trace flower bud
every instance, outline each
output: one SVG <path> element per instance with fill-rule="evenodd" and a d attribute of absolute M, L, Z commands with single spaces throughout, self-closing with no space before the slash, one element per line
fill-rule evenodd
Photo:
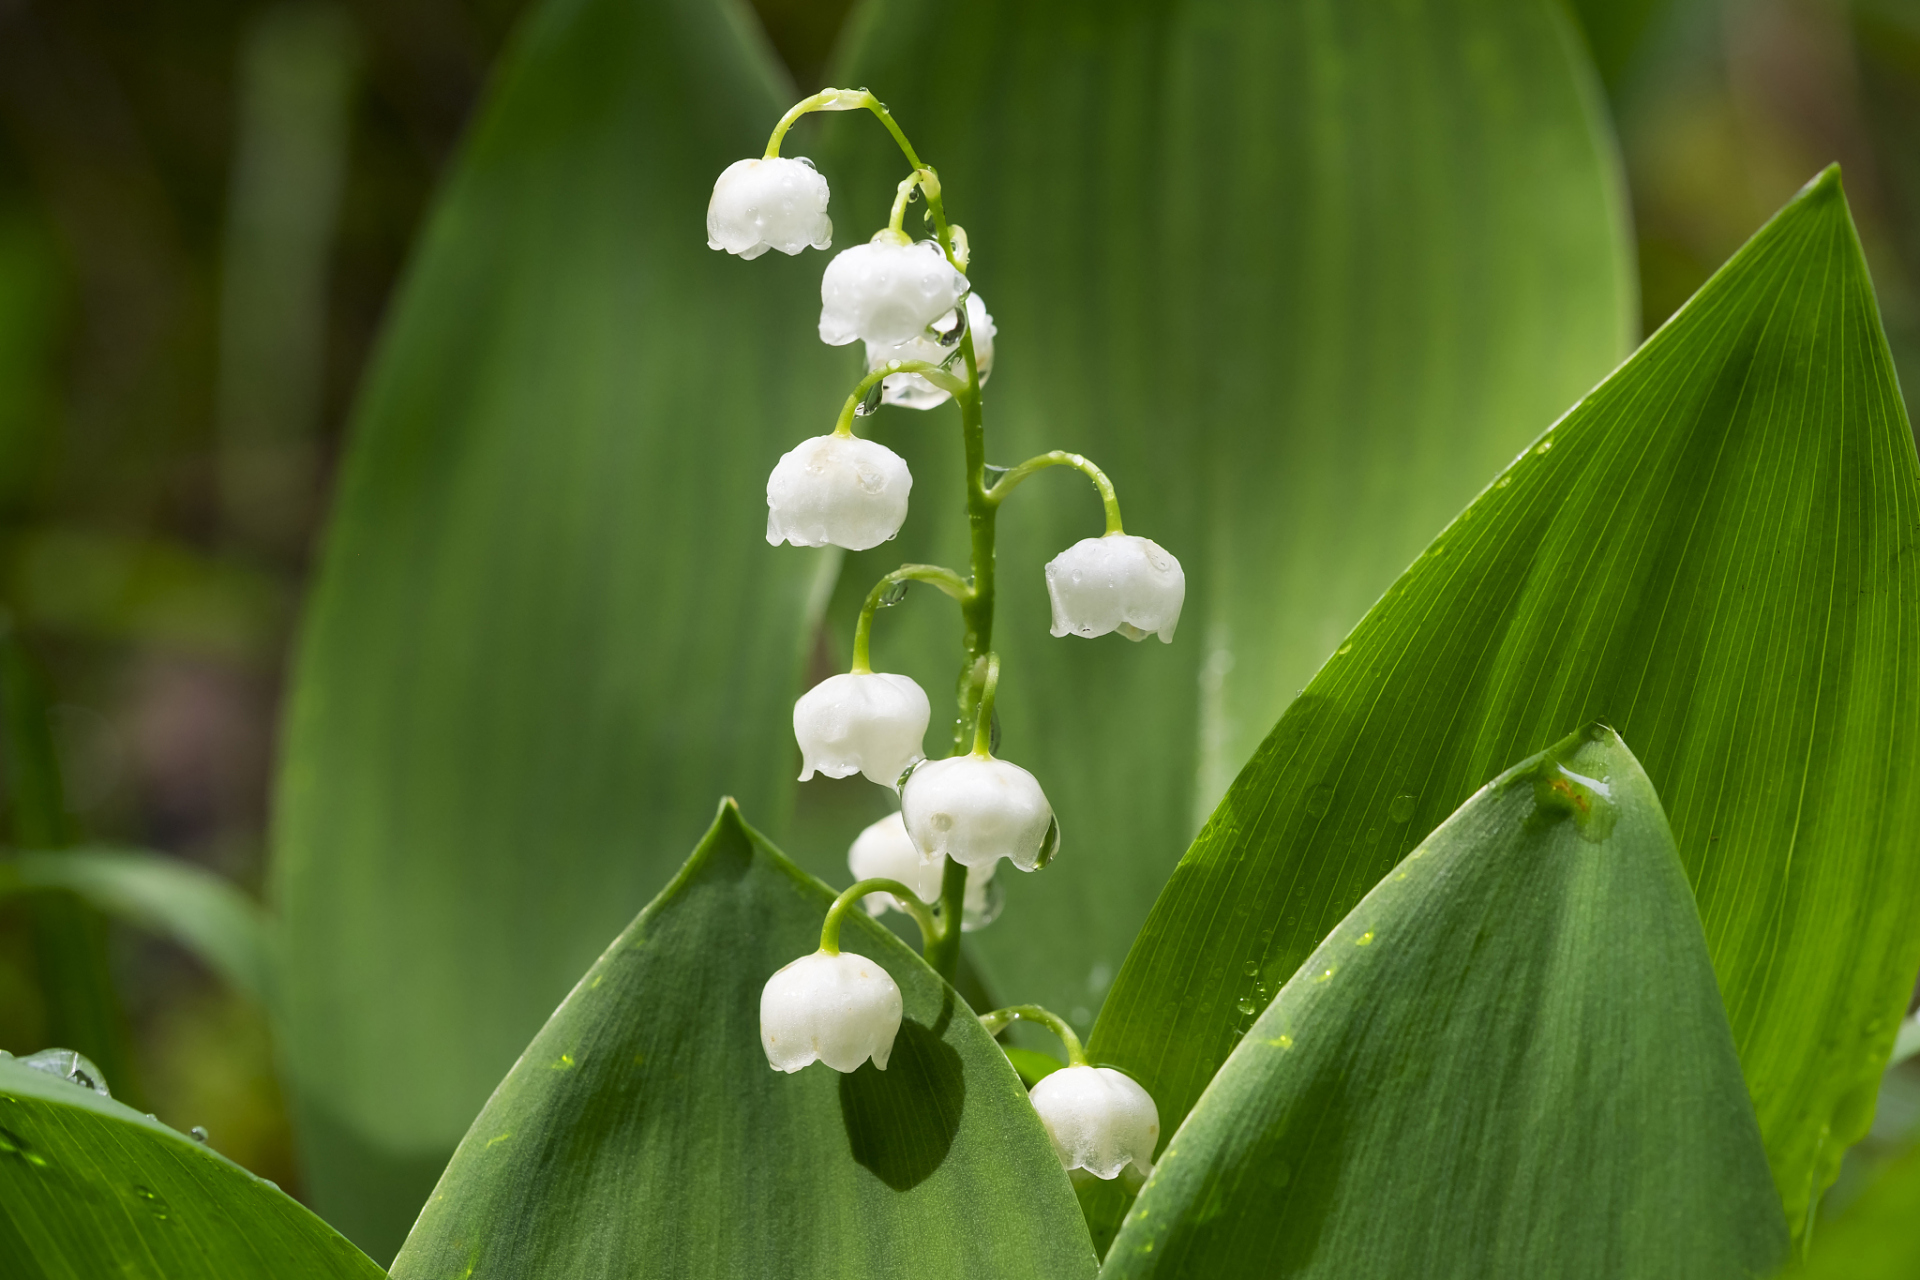
<path fill-rule="evenodd" d="M 1115 631 L 1136 642 L 1156 631 L 1164 643 L 1172 640 L 1184 599 L 1184 574 L 1177 560 L 1150 539 L 1123 534 L 1083 539 L 1054 558 L 1044 569 L 1052 608 L 1051 634 L 1092 637 Z"/>
<path fill-rule="evenodd" d="M 775 973 L 763 988 L 760 1011 L 762 1044 L 772 1068 L 792 1074 L 817 1060 L 837 1071 L 849 1074 L 870 1057 L 876 1068 L 884 1071 L 903 1016 L 902 993 L 891 976 L 873 960 L 849 953 L 830 954 L 821 950 L 793 961 Z"/>
<path fill-rule="evenodd" d="M 923 333 L 898 344 L 867 344 L 869 373 L 881 371 L 890 361 L 917 361 L 938 364 L 954 353 L 952 348 L 944 347 L 930 335 Z M 882 384 L 882 402 L 919 410 L 932 409 L 948 401 L 951 395 L 917 374 L 901 373 L 887 377 Z M 995 324 L 978 294 L 968 294 L 965 304 L 979 378 L 983 386 L 991 375 Z M 950 367 L 959 378 L 964 376 L 964 365 L 958 361 Z M 934 322 L 935 329 L 947 331 L 943 316 Z"/>
<path fill-rule="evenodd" d="M 849 851 L 848 864 L 855 881 L 882 878 L 898 880 L 912 888 L 919 899 L 931 907 L 940 900 L 946 859 L 923 859 L 911 840 L 901 815 L 897 811 L 865 828 L 856 838 Z M 998 909 L 998 895 L 992 894 L 992 878 L 997 863 L 968 870 L 963 907 L 963 930 L 970 931 L 991 922 Z M 893 894 L 875 893 L 862 899 L 871 915 L 878 916 L 888 910 L 904 910 Z"/>
<path fill-rule="evenodd" d="M 1149 1173 L 1160 1130 L 1157 1109 L 1150 1095 L 1135 1081 L 1117 1069 L 1071 1065 L 1050 1073 L 1031 1089 L 1030 1099 L 1066 1171 L 1084 1169 L 1101 1179 L 1113 1179 L 1130 1163 L 1144 1176 Z"/>
<path fill-rule="evenodd" d="M 739 159 L 725 169 L 716 182 L 707 213 L 708 246 L 752 260 L 772 248 L 794 256 L 809 245 L 822 250 L 830 247 L 832 227 L 826 212 L 830 193 L 825 179 L 806 158 Z"/>
<path fill-rule="evenodd" d="M 1038 781 L 1024 768 L 996 758 L 968 755 L 926 762 L 912 772 L 902 792 L 902 817 L 913 842 L 925 858 L 937 860 L 942 854 L 971 868 L 990 868 L 1001 858 L 1009 858 L 1022 871 L 1031 871 L 1050 860 L 1059 847 L 1058 827 Z"/>
<path fill-rule="evenodd" d="M 924 756 L 922 741 L 930 720 L 929 698 L 912 678 L 898 674 L 863 672 L 834 675 L 813 687 L 796 702 L 793 713 L 794 734 L 803 754 L 802 782 L 810 779 L 816 771 L 840 779 L 858 772 L 884 786 L 895 787 L 902 772 Z"/>
<path fill-rule="evenodd" d="M 767 483 L 768 519 L 767 540 L 776 546 L 784 540 L 796 546 L 836 545 L 851 550 L 866 550 L 894 537 L 905 519 L 912 480 L 905 462 L 898 454 L 870 440 L 830 434 L 805 440 L 779 460 Z"/>
<path fill-rule="evenodd" d="M 818 330 L 823 341 L 834 346 L 859 340 L 888 345 L 906 342 L 922 332 L 929 324 L 956 306 L 968 287 L 966 278 L 949 263 L 936 241 L 907 242 L 884 230 L 869 243 L 845 250 L 831 260 L 822 279 L 822 311 Z"/>

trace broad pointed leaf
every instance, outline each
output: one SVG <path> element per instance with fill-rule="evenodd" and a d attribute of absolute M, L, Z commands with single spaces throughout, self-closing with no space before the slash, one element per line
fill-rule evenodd
<path fill-rule="evenodd" d="M 1516 460 L 1428 549 L 1338 649 L 1257 752 L 1174 874 L 1124 969 L 1093 1038 L 1093 1054 L 1138 1073 L 1174 1126 L 1245 1031 L 1258 983 L 1291 972 L 1382 875 L 1505 762 L 1543 747 L 1569 724 L 1601 718 L 1628 737 L 1664 800 L 1700 913 L 1779 1191 L 1796 1226 L 1870 1117 L 1877 1082 L 1920 959 L 1920 861 L 1904 854 L 1920 816 L 1920 472 L 1837 169 L 1812 183 L 1623 367 Z"/>
<path fill-rule="evenodd" d="M 1005 465 L 1054 447 L 1086 452 L 1113 476 L 1129 531 L 1156 539 L 1184 563 L 1189 595 L 1174 643 L 1051 637 L 1042 564 L 1101 525 L 1099 502 L 1083 478 L 1063 470 L 1031 480 L 1001 512 L 996 646 L 1003 655 L 1003 755 L 1036 771 L 1062 820 L 1063 854 L 1038 876 L 1008 876 L 1003 922 L 972 939 L 990 990 L 1090 1019 L 1175 861 L 1237 769 L 1331 647 L 1486 477 L 1626 353 L 1634 298 L 1617 174 L 1591 76 L 1559 6 L 1528 0 L 1203 0 L 992 0 L 955 10 L 927 0 L 878 0 L 858 15 L 842 80 L 881 93 L 942 180 L 948 210 L 971 234 L 972 279 L 998 322 L 995 371 L 986 391 L 988 461 Z M 956 410 L 886 410 L 867 423 L 914 466 L 914 512 L 898 541 L 848 559 L 831 617 L 846 629 L 872 580 L 904 559 L 964 564 Z M 836 116 L 822 163 L 836 185 L 836 223 L 857 237 L 879 226 L 904 166 L 869 119 Z M 945 705 L 960 663 L 959 629 L 949 602 L 926 590 L 878 618 L 873 653 L 883 668 L 909 672 Z M 849 827 L 809 836 L 809 866 L 843 882 Z"/>
<path fill-rule="evenodd" d="M 906 1014 L 884 1073 L 869 1063 L 845 1076 L 817 1063 L 791 1075 L 770 1069 L 758 1033 L 760 989 L 775 969 L 815 949 L 832 890 L 799 870 L 746 826 L 730 800 L 678 877 L 608 948 L 524 1053 L 469 1131 L 393 1267 L 395 1277 L 430 1280 L 452 1275 L 832 1280 L 872 1277 L 1092 1277 L 1095 1259 L 1068 1181 L 1012 1067 L 962 999 L 894 936 L 857 911 L 847 918 L 841 946 L 880 963 L 901 986 Z"/>
<path fill-rule="evenodd" d="M 283 1192 L 197 1142 L 89 1089 L 12 1061 L 0 1061 L 0 1274 L 15 1280 L 75 1280 L 123 1276 L 155 1280 L 378 1280 L 383 1270 L 317 1217 Z"/>
<path fill-rule="evenodd" d="M 829 354 L 812 335 L 822 254 L 746 262 L 706 248 L 702 218 L 715 175 L 734 158 L 757 153 L 788 95 L 745 8 L 730 0 L 546 0 L 528 18 L 426 229 L 364 393 L 298 661 L 278 803 L 273 891 L 290 940 L 284 1033 L 315 1204 L 382 1257 L 390 1256 L 443 1164 L 492 1088 L 601 944 L 667 881 L 724 790 L 779 815 L 796 774 L 787 720 L 824 555 L 764 542 L 766 472 L 809 426 L 793 405 L 826 405 L 840 393 L 819 378 Z"/>
<path fill-rule="evenodd" d="M 1741 1280 L 1770 1274 L 1786 1257 L 1787 1234 L 1696 912 L 1658 796 L 1632 754 L 1612 731 L 1595 725 L 1508 770 L 1468 800 L 1354 908 L 1288 980 L 1177 1131 L 1109 1253 L 1103 1278 L 1287 1276 L 1318 1280 L 1405 1275 L 1444 1277 L 1552 1276 L 1559 1280 Z"/>

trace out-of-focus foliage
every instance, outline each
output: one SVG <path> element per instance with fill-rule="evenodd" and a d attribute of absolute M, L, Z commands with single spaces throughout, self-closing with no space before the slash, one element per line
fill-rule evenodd
<path fill-rule="evenodd" d="M 250 888 L 257 886 L 278 674 L 343 415 L 417 219 L 520 0 L 420 0 L 407 4 L 190 0 L 150 9 L 98 0 L 27 0 L 0 10 L 0 604 L 46 669 L 46 719 L 64 785 L 53 806 L 73 835 L 158 847 Z M 141 929 L 113 937 L 112 967 L 133 1015 L 133 1062 L 112 1072 L 117 1094 L 139 1097 L 176 1128 L 206 1124 L 220 1149 L 291 1186 L 298 1182 L 261 1009 L 178 948 Z M 243 388 L 277 372 L 274 411 L 296 479 L 288 526 L 265 536 L 240 520 L 222 493 Z M 53 899 L 37 892 L 0 902 L 0 1047 L 25 1053 L 64 1038 L 28 922 Z M 313 136 L 314 106 L 330 103 L 338 132 Z M 278 292 L 303 259 L 305 285 Z M 303 192 L 290 235 L 285 198 Z M 262 180 L 258 155 L 281 160 Z"/>
<path fill-rule="evenodd" d="M 315 1205 L 381 1257 L 396 1247 L 449 1154 L 523 1046 L 603 945 L 666 882 L 727 792 L 782 821 L 797 773 L 790 718 L 805 650 L 836 557 L 766 543 L 766 474 L 815 411 L 828 416 L 844 395 L 840 358 L 816 339 L 821 256 L 745 261 L 707 249 L 701 217 L 718 171 L 761 147 L 789 92 L 740 11 L 706 0 L 556 0 L 532 14 L 439 201 L 361 402 L 321 574 L 309 596 L 276 810 L 273 898 L 286 930 L 282 1028 Z"/>
<path fill-rule="evenodd" d="M 1848 1206 L 1817 1230 L 1807 1262 L 1787 1274 L 1800 1280 L 1909 1280 L 1920 1273 L 1920 1233 L 1914 1229 L 1920 1215 L 1920 1149 L 1914 1149 L 1883 1167 Z"/>
<path fill-rule="evenodd" d="M 0 894 L 64 892 L 77 896 L 102 913 L 173 940 L 200 959 L 235 990 L 265 1005 L 270 999 L 273 964 L 268 926 L 261 909 L 225 878 L 183 860 L 146 851 L 88 848 L 47 852 L 31 852 L 0 860 Z"/>

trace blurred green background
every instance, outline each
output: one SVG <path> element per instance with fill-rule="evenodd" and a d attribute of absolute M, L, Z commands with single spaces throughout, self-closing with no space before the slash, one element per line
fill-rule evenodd
<path fill-rule="evenodd" d="M 281 679 L 350 400 L 429 195 L 524 4 L 517 0 L 249 4 L 206 0 L 0 0 L 0 606 L 45 689 L 69 837 L 159 848 L 259 891 Z M 1633 198 L 1644 331 L 1655 329 L 1802 182 L 1830 160 L 1842 162 L 1911 414 L 1920 406 L 1920 0 L 1589 0 L 1575 6 L 1608 92 Z M 263 1011 L 168 944 L 115 929 L 108 952 L 130 1023 L 131 1078 L 112 1081 L 174 1127 L 206 1126 L 217 1149 L 297 1193 L 299 1180 Z M 0 904 L 0 1048 L 23 1054 L 51 1037 L 30 920 L 20 903 Z M 803 90 L 819 85 L 846 0 L 759 0 L 766 29 Z M 1895 1149 L 1920 1118 L 1920 1058 L 1903 1071 L 1861 1163 Z M 19 768 L 9 766 L 4 830 L 24 842 Z M 832 788 L 803 789 L 802 804 L 834 804 Z"/>

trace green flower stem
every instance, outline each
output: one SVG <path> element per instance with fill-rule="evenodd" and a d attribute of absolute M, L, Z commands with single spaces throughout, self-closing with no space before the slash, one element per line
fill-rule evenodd
<path fill-rule="evenodd" d="M 965 602 L 972 591 L 965 579 L 953 571 L 940 566 L 917 564 L 906 564 L 882 577 L 869 592 L 858 618 L 853 645 L 851 672 L 858 674 L 870 673 L 869 647 L 872 619 L 883 597 L 891 586 L 904 581 L 919 581 L 929 583 L 957 601 Z"/>
<path fill-rule="evenodd" d="M 848 90 L 827 88 L 796 103 L 779 121 L 772 132 L 764 155 L 766 159 L 778 158 L 784 135 L 801 116 L 818 111 L 854 110 L 878 105 L 867 90 Z M 884 114 L 884 106 L 879 109 Z"/>
<path fill-rule="evenodd" d="M 838 955 L 840 950 L 838 942 L 842 916 L 860 899 L 872 893 L 883 892 L 892 894 L 903 908 L 913 917 L 922 934 L 924 952 L 930 956 L 947 931 L 913 890 L 897 880 L 882 878 L 860 880 L 838 896 L 827 912 L 821 931 L 820 950 L 830 955 Z"/>
<path fill-rule="evenodd" d="M 991 724 L 1000 666 L 997 654 L 988 653 L 984 678 L 975 715 L 975 729 L 972 755 L 983 758 L 991 758 Z"/>
<path fill-rule="evenodd" d="M 1109 479 L 1099 468 L 1083 455 L 1055 450 L 1027 460 L 1007 472 L 987 493 L 987 500 L 997 505 L 1016 487 L 1035 472 L 1054 466 L 1070 466 L 1080 471 L 1091 479 L 1102 499 L 1106 517 L 1106 534 L 1124 533 L 1116 493 Z"/>
<path fill-rule="evenodd" d="M 986 679 L 992 636 L 995 584 L 995 521 L 997 506 L 986 499 L 984 434 L 978 369 L 970 326 L 961 336 L 961 350 L 967 373 L 966 385 L 952 394 L 961 411 L 966 464 L 966 491 L 970 532 L 971 586 L 968 597 L 960 602 L 964 626 L 965 664 L 962 669 L 960 713 L 955 722 L 952 756 L 964 754 L 968 750 L 967 731 Z M 949 858 L 943 875 L 941 901 L 942 918 L 957 924 L 963 917 L 967 868 Z M 955 981 L 962 931 L 956 926 L 925 953 L 929 963 L 949 983 Z"/>
<path fill-rule="evenodd" d="M 902 228 L 906 209 L 916 188 L 931 179 L 937 183 L 930 170 L 918 169 L 897 185 L 895 199 L 890 213 L 888 229 L 901 237 L 903 244 L 908 238 Z"/>
<path fill-rule="evenodd" d="M 1015 1005 L 981 1015 L 980 1021 L 990 1035 L 996 1036 L 1012 1022 L 1022 1020 L 1040 1023 L 1046 1026 L 1058 1036 L 1066 1050 L 1068 1066 L 1083 1067 L 1088 1065 L 1081 1043 L 1069 1024 L 1057 1015 L 1037 1005 Z"/>
<path fill-rule="evenodd" d="M 860 380 L 844 404 L 837 421 L 833 434 L 844 437 L 853 436 L 852 426 L 857 407 L 865 398 L 874 385 L 895 374 L 905 373 L 918 374 L 943 390 L 956 396 L 965 391 L 967 385 L 937 364 L 921 361 L 909 360 L 890 362 L 887 367 L 870 373 Z"/>

